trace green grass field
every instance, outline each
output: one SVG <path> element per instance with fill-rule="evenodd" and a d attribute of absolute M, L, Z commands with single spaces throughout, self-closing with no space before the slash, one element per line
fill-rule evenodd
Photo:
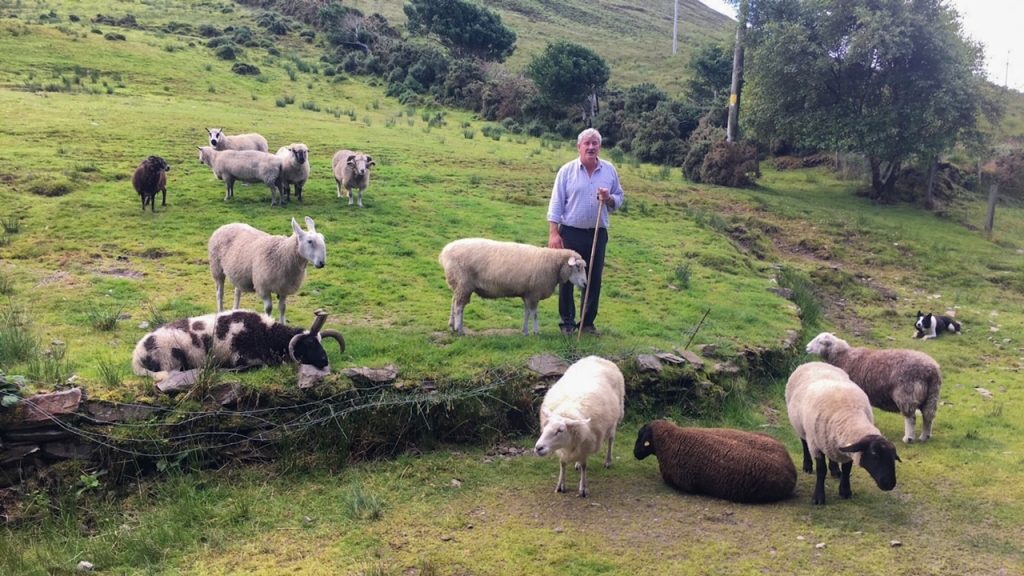
<path fill-rule="evenodd" d="M 530 455 L 534 438 L 508 438 L 497 446 L 427 446 L 389 461 L 347 462 L 295 452 L 275 463 L 187 473 L 172 465 L 155 479 L 104 490 L 104 470 L 61 464 L 62 482 L 50 491 L 3 492 L 0 574 L 70 574 L 81 559 L 110 574 L 904 574 L 983 575 L 1024 573 L 1024 444 L 1021 440 L 1024 380 L 1024 210 L 1001 204 L 991 238 L 982 233 L 983 199 L 966 201 L 941 218 L 912 206 L 877 206 L 854 194 L 863 183 L 839 180 L 827 170 L 767 171 L 755 189 L 738 190 L 692 185 L 675 171 L 618 159 L 629 208 L 613 217 L 599 337 L 577 344 L 558 334 L 555 298 L 541 303 L 541 336 L 523 338 L 521 302 L 473 300 L 466 310 L 467 338 L 446 333 L 450 295 L 436 256 L 447 241 L 471 235 L 539 244 L 546 240 L 546 204 L 555 170 L 576 155 L 572 144 L 505 134 L 498 141 L 483 134 L 485 124 L 465 113 L 404 107 L 361 78 L 335 80 L 316 72 L 295 72 L 298 60 L 316 69 L 317 53 L 291 36 L 280 41 L 281 57 L 252 48 L 244 58 L 262 69 L 260 78 L 236 76 L 197 39 L 159 30 L 167 22 L 251 24 L 253 14 L 229 2 L 184 3 L 168 1 L 0 3 L 0 43 L 0 224 L 0 337 L 28 334 L 42 351 L 64 342 L 70 371 L 93 398 L 161 402 L 148 380 L 128 375 L 131 349 L 152 323 L 215 310 L 214 287 L 206 262 L 206 239 L 219 225 L 239 221 L 285 235 L 291 219 L 311 215 L 328 240 L 328 265 L 309 272 L 301 293 L 289 300 L 289 319 L 303 324 L 322 306 L 350 343 L 346 353 L 330 352 L 334 369 L 397 363 L 405 380 L 471 381 L 545 351 L 564 356 L 595 353 L 617 358 L 684 346 L 706 310 L 711 312 L 690 346 L 716 344 L 727 361 L 748 349 L 776 348 L 801 324 L 800 309 L 773 291 L 788 270 L 812 282 L 823 307 L 819 326 L 858 345 L 923 349 L 941 362 L 945 380 L 933 441 L 900 447 L 897 489 L 881 493 L 862 470 L 854 472 L 852 501 L 840 501 L 830 480 L 826 508 L 811 507 L 812 477 L 801 474 L 794 498 L 773 506 L 745 506 L 675 493 L 661 482 L 654 460 L 634 461 L 631 447 L 644 418 L 666 414 L 689 424 L 765 430 L 800 455 L 781 400 L 784 383 L 738 383 L 717 413 L 698 418 L 675 405 L 630 415 L 620 431 L 612 469 L 592 466 L 590 500 L 553 493 L 558 463 Z M 260 131 L 275 148 L 298 140 L 310 146 L 313 172 L 303 203 L 273 208 L 263 186 L 240 186 L 226 203 L 223 186 L 196 157 L 213 125 L 231 133 Z M 378 161 L 362 211 L 337 198 L 329 164 L 335 149 L 365 149 Z M 170 162 L 168 206 L 144 212 L 129 180 L 137 163 L 152 153 Z M 965 333 L 928 341 L 912 339 L 914 313 L 956 311 Z M 295 374 L 283 367 L 239 377 L 256 390 L 293 387 Z M 93 15 L 134 13 L 141 30 L 88 23 Z M 890 440 L 901 437 L 902 418 L 876 411 L 878 426 Z M 0 368 L 10 376 L 38 371 L 29 360 L 2 360 Z M 56 383 L 31 380 L 28 391 L 50 390 Z M 52 8 L 60 21 L 35 23 Z M 125 41 L 105 40 L 105 32 L 123 33 Z M 259 307 L 251 293 L 242 306 Z"/>

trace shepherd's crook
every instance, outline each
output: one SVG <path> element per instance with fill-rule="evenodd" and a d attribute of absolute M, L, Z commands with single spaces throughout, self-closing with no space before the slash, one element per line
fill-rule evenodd
<path fill-rule="evenodd" d="M 583 324 L 584 324 L 586 307 L 588 301 L 591 285 L 591 281 L 593 269 L 592 265 L 596 254 L 596 245 L 598 241 L 602 213 L 604 206 L 604 201 L 599 201 L 599 205 L 597 213 L 597 219 L 594 229 L 594 235 L 590 257 L 587 263 L 587 286 L 586 286 L 583 300 L 581 304 L 580 319 L 577 335 L 577 342 L 579 342 L 581 337 Z"/>

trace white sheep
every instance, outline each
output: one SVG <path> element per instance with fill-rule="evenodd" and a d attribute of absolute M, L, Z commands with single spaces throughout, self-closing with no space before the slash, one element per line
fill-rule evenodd
<path fill-rule="evenodd" d="M 502 242 L 479 238 L 468 238 L 454 241 L 445 246 L 438 258 L 445 271 L 446 280 L 453 293 L 449 323 L 449 327 L 459 334 L 464 334 L 463 311 L 474 293 L 483 298 L 522 297 L 524 304 L 523 334 L 528 336 L 531 318 L 535 333 L 539 333 L 538 305 L 541 300 L 548 298 L 561 283 L 571 282 L 578 287 L 586 288 L 586 262 L 573 250 L 545 248 L 510 242 Z"/>
<path fill-rule="evenodd" d="M 843 499 L 851 498 L 850 475 L 854 463 L 866 469 L 881 490 L 888 491 L 896 486 L 895 462 L 900 460 L 895 448 L 880 432 L 874 424 L 873 413 L 867 395 L 839 368 L 823 362 L 811 362 L 799 366 L 791 375 L 787 383 L 785 395 L 788 415 L 795 432 L 801 439 L 803 451 L 803 470 L 810 474 L 813 470 L 811 458 L 818 467 L 812 505 L 825 505 L 824 485 L 826 472 L 826 458 L 830 459 L 829 470 L 840 477 L 839 494 Z"/>
<path fill-rule="evenodd" d="M 216 287 L 218 312 L 223 311 L 223 296 L 225 276 L 234 284 L 234 308 L 239 309 L 242 291 L 257 293 L 264 303 L 264 312 L 269 315 L 273 308 L 272 293 L 277 293 L 279 301 L 279 320 L 285 324 L 286 299 L 288 295 L 296 293 L 304 281 L 307 263 L 311 263 L 317 268 L 323 268 L 326 260 L 326 247 L 323 235 L 317 232 L 312 218 L 305 217 L 308 232 L 303 230 L 293 217 L 291 223 L 293 234 L 289 236 L 272 235 L 242 223 L 224 224 L 211 235 L 208 246 L 210 268 Z"/>
<path fill-rule="evenodd" d="M 209 146 L 199 147 L 199 159 L 213 170 L 214 175 L 226 183 L 226 190 L 225 201 L 233 198 L 234 184 L 237 180 L 246 183 L 263 182 L 270 188 L 273 206 L 281 201 L 282 167 L 282 161 L 278 156 L 265 152 L 249 150 L 238 151 L 232 150 L 219 151 Z"/>
<path fill-rule="evenodd" d="M 302 201 L 302 191 L 311 171 L 308 161 L 309 148 L 304 143 L 293 143 L 288 146 L 282 147 L 275 154 L 282 160 L 282 173 L 281 190 L 286 202 L 290 197 L 290 188 L 294 184 L 296 200 Z"/>
<path fill-rule="evenodd" d="M 559 457 L 560 465 L 556 493 L 565 492 L 565 471 L 567 463 L 574 463 L 580 472 L 578 495 L 586 498 L 589 494 L 587 475 L 587 458 L 601 450 L 603 444 L 607 442 L 606 468 L 611 466 L 613 445 L 618 424 L 624 419 L 625 381 L 620 370 L 613 362 L 596 356 L 588 356 L 572 364 L 564 374 L 546 393 L 540 411 L 541 434 L 535 445 L 535 453 L 542 457 L 554 451 Z"/>
<path fill-rule="evenodd" d="M 268 140 L 258 133 L 250 133 L 230 136 L 223 133 L 222 128 L 207 128 L 210 139 L 210 145 L 217 150 L 253 150 L 265 152 L 269 152 Z"/>
<path fill-rule="evenodd" d="M 343 188 L 348 199 L 348 204 L 352 206 L 354 197 L 353 189 L 358 189 L 358 206 L 363 207 L 362 197 L 364 190 L 368 187 L 371 167 L 376 166 L 372 157 L 363 153 L 346 150 L 340 150 L 334 154 L 332 162 L 333 173 L 336 181 L 338 198 L 342 198 Z"/>
<path fill-rule="evenodd" d="M 820 355 L 823 360 L 846 371 L 850 378 L 865 391 L 872 405 L 882 410 L 901 413 L 905 419 L 904 443 L 913 442 L 915 434 L 916 410 L 922 411 L 923 427 L 919 440 L 926 441 L 931 437 L 933 423 L 938 407 L 942 380 L 940 368 L 937 362 L 925 353 L 906 349 L 875 349 L 852 347 L 844 340 L 828 332 L 824 332 L 815 337 L 806 347 L 807 353 Z"/>

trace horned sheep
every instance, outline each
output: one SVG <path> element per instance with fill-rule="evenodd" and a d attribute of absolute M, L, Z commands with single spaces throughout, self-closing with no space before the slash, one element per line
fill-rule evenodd
<path fill-rule="evenodd" d="M 183 319 L 163 325 L 140 339 L 134 350 L 132 363 L 134 372 L 141 376 L 149 376 L 160 382 L 201 369 L 211 362 L 219 368 L 238 369 L 279 365 L 289 361 L 299 364 L 300 387 L 305 374 L 323 375 L 329 372 L 328 356 L 321 342 L 322 337 L 335 338 L 343 353 L 345 348 L 344 337 L 335 330 L 320 330 L 328 317 L 325 312 L 318 311 L 310 330 L 304 330 L 275 322 L 271 317 L 251 311 L 236 310 Z"/>
<path fill-rule="evenodd" d="M 479 238 L 468 238 L 454 241 L 444 247 L 439 256 L 439 262 L 444 268 L 446 280 L 453 293 L 449 323 L 449 327 L 460 335 L 465 333 L 463 322 L 464 309 L 474 293 L 483 298 L 521 297 L 524 303 L 523 333 L 528 336 L 531 318 L 535 333 L 539 333 L 538 305 L 540 301 L 551 296 L 558 285 L 568 282 L 585 289 L 587 283 L 586 264 L 577 252 L 571 250 L 546 248 L 511 242 L 502 242 Z"/>
<path fill-rule="evenodd" d="M 896 484 L 895 462 L 900 460 L 895 448 L 881 433 L 875 425 L 872 409 L 865 392 L 853 382 L 842 369 L 823 362 L 811 362 L 799 366 L 788 379 L 785 394 L 788 415 L 795 432 L 801 439 L 803 451 L 803 471 L 813 473 L 812 458 L 817 467 L 815 488 L 812 500 L 812 505 L 825 505 L 824 485 L 826 472 L 826 457 L 830 461 L 829 471 L 840 476 L 839 497 L 846 499 L 852 497 L 850 477 L 853 464 L 865 468 L 882 491 L 892 490 Z"/>
<path fill-rule="evenodd" d="M 925 353 L 906 349 L 873 349 L 850 346 L 845 340 L 825 331 L 817 336 L 807 344 L 806 351 L 811 354 L 818 354 L 826 362 L 844 370 L 854 382 L 864 390 L 872 405 L 882 410 L 903 414 L 905 421 L 904 443 L 914 442 L 917 409 L 922 413 L 923 429 L 918 440 L 927 441 L 930 437 L 938 406 L 942 381 L 940 368 L 937 362 Z"/>
<path fill-rule="evenodd" d="M 363 153 L 346 150 L 338 150 L 332 160 L 332 169 L 336 181 L 338 198 L 342 198 L 343 189 L 349 205 L 353 205 L 354 195 L 353 190 L 358 190 L 358 206 L 363 207 L 362 194 L 368 186 L 370 177 L 370 168 L 376 165 L 372 157 Z"/>
<path fill-rule="evenodd" d="M 242 292 L 256 292 L 263 301 L 265 313 L 269 315 L 273 308 L 272 293 L 278 294 L 280 322 L 285 323 L 286 299 L 288 295 L 296 293 L 304 281 L 307 263 L 311 263 L 317 268 L 324 267 L 326 260 L 326 247 L 323 235 L 317 232 L 312 218 L 305 217 L 307 231 L 303 231 L 294 218 L 290 221 L 293 232 L 291 236 L 271 235 L 241 222 L 223 225 L 212 234 L 208 244 L 209 262 L 216 289 L 218 312 L 223 311 L 224 278 L 229 278 L 234 286 L 234 309 L 239 308 Z"/>
<path fill-rule="evenodd" d="M 652 454 L 656 455 L 663 479 L 669 485 L 683 492 L 710 496 L 743 503 L 761 503 L 779 501 L 791 496 L 796 484 L 797 472 L 789 453 L 781 442 L 765 434 L 720 428 L 700 428 L 682 427 L 665 420 L 655 420 L 640 428 L 634 450 L 634 455 L 639 461 Z"/>
<path fill-rule="evenodd" d="M 207 128 L 210 139 L 210 146 L 217 150 L 252 150 L 264 152 L 269 152 L 269 147 L 266 138 L 257 133 L 251 133 L 236 135 L 226 135 L 221 128 Z"/>
<path fill-rule="evenodd" d="M 232 150 L 219 151 L 209 146 L 199 147 L 199 160 L 211 168 L 216 177 L 225 182 L 226 188 L 225 201 L 233 198 L 235 182 L 252 183 L 262 182 L 268 186 L 271 192 L 272 206 L 282 201 L 282 161 L 278 156 L 265 152 L 249 150 L 238 151 Z"/>
<path fill-rule="evenodd" d="M 134 188 L 141 198 L 143 212 L 148 202 L 152 212 L 155 212 L 155 197 L 158 192 L 162 192 L 162 206 L 166 206 L 166 186 L 167 178 L 166 174 L 171 168 L 163 158 L 159 156 L 151 155 L 140 163 L 133 175 L 132 182 Z"/>
<path fill-rule="evenodd" d="M 565 472 L 567 463 L 575 463 L 580 475 L 578 493 L 580 497 L 588 497 L 587 458 L 601 450 L 603 444 L 607 442 L 606 468 L 611 466 L 613 445 L 617 426 L 623 420 L 625 391 L 623 374 L 613 362 L 596 356 L 589 356 L 578 361 L 569 367 L 561 378 L 547 391 L 540 410 L 541 435 L 535 445 L 536 454 L 543 457 L 555 451 L 559 458 L 559 475 L 556 487 L 558 493 L 565 492 Z"/>
<path fill-rule="evenodd" d="M 310 166 L 308 162 L 309 149 L 304 143 L 293 143 L 288 146 L 282 147 L 275 154 L 282 160 L 282 172 L 281 191 L 286 201 L 290 198 L 290 189 L 294 185 L 296 199 L 301 201 L 303 188 L 310 175 Z"/>

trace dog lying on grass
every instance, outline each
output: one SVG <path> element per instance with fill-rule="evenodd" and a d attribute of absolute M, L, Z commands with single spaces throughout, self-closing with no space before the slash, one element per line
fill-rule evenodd
<path fill-rule="evenodd" d="M 936 316 L 930 313 L 925 314 L 918 310 L 915 326 L 916 330 L 915 338 L 921 338 L 925 339 L 936 338 L 940 334 L 946 332 L 961 333 L 961 324 L 949 316 L 942 315 Z"/>

